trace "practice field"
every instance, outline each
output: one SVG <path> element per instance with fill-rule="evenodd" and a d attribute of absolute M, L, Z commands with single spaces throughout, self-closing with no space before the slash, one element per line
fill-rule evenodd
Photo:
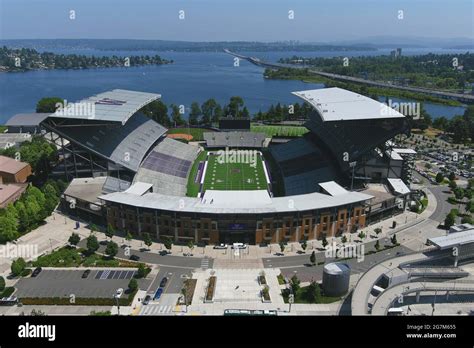
<path fill-rule="evenodd" d="M 226 190 L 260 190 L 267 189 L 267 183 L 261 158 L 259 154 L 254 157 L 255 161 L 253 166 L 251 161 L 239 161 L 241 162 L 225 161 L 219 164 L 218 155 L 208 155 L 208 165 L 206 170 L 203 189 Z"/>
<path fill-rule="evenodd" d="M 265 133 L 267 137 L 280 136 L 298 137 L 303 135 L 308 132 L 308 128 L 301 126 L 289 126 L 269 125 L 265 125 L 251 124 L 251 132 L 256 132 Z"/>

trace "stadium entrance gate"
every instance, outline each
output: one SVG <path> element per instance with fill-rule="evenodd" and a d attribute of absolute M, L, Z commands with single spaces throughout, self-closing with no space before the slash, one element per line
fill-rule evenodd
<path fill-rule="evenodd" d="M 231 229 L 219 230 L 219 242 L 222 243 L 231 244 L 236 243 L 255 244 L 255 230 L 241 229 L 235 229 L 229 228 Z"/>

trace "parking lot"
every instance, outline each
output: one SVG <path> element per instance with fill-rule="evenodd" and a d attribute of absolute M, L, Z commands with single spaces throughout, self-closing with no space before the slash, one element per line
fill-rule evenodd
<path fill-rule="evenodd" d="M 133 269 L 108 269 L 94 270 L 93 268 L 87 278 L 82 278 L 85 269 L 81 270 L 44 270 L 36 277 L 21 278 L 15 286 L 17 290 L 15 294 L 18 298 L 27 297 L 69 297 L 73 295 L 77 298 L 111 298 L 118 288 L 127 289 L 130 280 L 137 270 Z M 147 288 L 150 284 L 150 280 L 138 279 L 139 288 Z"/>

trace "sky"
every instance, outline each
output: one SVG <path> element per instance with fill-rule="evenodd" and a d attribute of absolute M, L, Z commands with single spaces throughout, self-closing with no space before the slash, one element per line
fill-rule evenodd
<path fill-rule="evenodd" d="M 171 40 L 190 41 L 272 41 L 295 40 L 306 42 L 329 42 L 361 39 L 377 36 L 452 38 L 457 37 L 474 38 L 474 0 L 0 0 L 0 39 L 106 38 Z M 70 11 L 75 11 L 75 19 L 70 19 Z M 403 19 L 399 19 L 399 11 L 403 11 Z M 184 19 L 179 19 L 180 11 L 184 14 Z M 289 19 L 291 10 L 295 18 Z"/>

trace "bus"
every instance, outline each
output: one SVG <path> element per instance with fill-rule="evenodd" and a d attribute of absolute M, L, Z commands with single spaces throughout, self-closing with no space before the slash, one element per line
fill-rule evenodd
<path fill-rule="evenodd" d="M 387 315 L 390 316 L 402 316 L 404 312 L 402 308 L 396 308 L 394 307 L 389 309 Z"/>

